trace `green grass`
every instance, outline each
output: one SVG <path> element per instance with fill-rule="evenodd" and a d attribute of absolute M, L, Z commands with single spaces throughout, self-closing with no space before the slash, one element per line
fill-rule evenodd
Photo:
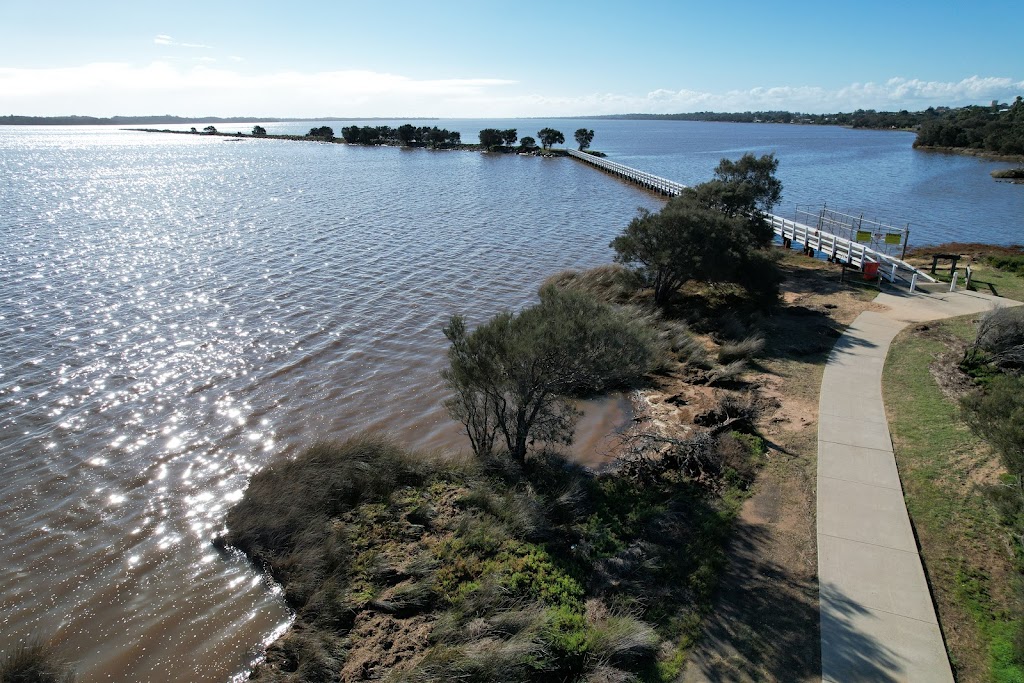
<path fill-rule="evenodd" d="M 969 341 L 974 331 L 970 316 L 937 323 L 926 333 L 904 331 L 893 343 L 886 362 L 883 386 L 907 507 L 917 533 L 922 555 L 951 658 L 960 680 L 987 680 L 1005 683 L 1024 681 L 1024 666 L 1014 658 L 1014 639 L 1024 623 L 1010 584 L 1018 580 L 1004 541 L 1006 531 L 984 490 L 972 482 L 972 472 L 985 458 L 985 447 L 961 420 L 958 404 L 944 396 L 928 368 L 936 356 L 947 351 L 946 342 L 953 336 Z"/>

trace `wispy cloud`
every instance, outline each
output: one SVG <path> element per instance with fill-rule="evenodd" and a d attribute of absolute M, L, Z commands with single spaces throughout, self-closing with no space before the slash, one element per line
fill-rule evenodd
<path fill-rule="evenodd" d="M 211 46 L 202 44 L 182 42 L 175 41 L 171 36 L 164 34 L 159 34 L 154 37 L 154 44 L 161 45 L 172 46 L 189 48 L 212 49 Z"/>
<path fill-rule="evenodd" d="M 445 103 L 485 98 L 496 89 L 516 84 L 512 80 L 491 78 L 415 79 L 399 75 L 361 70 L 309 72 L 281 71 L 251 75 L 203 64 L 190 67 L 168 59 L 142 67 L 121 63 L 97 63 L 76 67 L 48 69 L 0 68 L 0 110 L 39 113 L 69 111 L 72 102 L 76 111 L 103 113 L 130 111 L 173 111 L 188 115 L 223 112 L 256 112 L 267 115 L 311 115 L 334 113 L 341 115 L 372 116 L 386 111 L 404 115 L 454 115 L 456 108 Z"/>
<path fill-rule="evenodd" d="M 775 86 L 713 92 L 684 89 L 659 89 L 640 95 L 617 93 L 595 93 L 577 96 L 549 96 L 530 94 L 505 97 L 499 96 L 477 101 L 465 101 L 468 107 L 486 107 L 496 112 L 528 112 L 532 115 L 564 115 L 630 113 L 672 113 L 706 111 L 722 112 L 783 110 L 817 113 L 849 112 L 859 109 L 896 110 L 920 110 L 932 106 L 960 106 L 977 103 L 987 103 L 991 100 L 1010 101 L 1017 95 L 1024 93 L 1024 81 L 1006 77 L 972 76 L 958 81 L 944 82 L 895 77 L 883 82 L 855 83 L 835 88 L 815 86 Z"/>
<path fill-rule="evenodd" d="M 361 70 L 306 72 L 283 70 L 265 73 L 244 73 L 240 66 L 218 67 L 210 65 L 206 56 L 190 65 L 170 58 L 144 66 L 116 63 L 98 63 L 75 67 L 50 69 L 0 68 L 0 111 L 43 114 L 80 113 L 100 115 L 127 112 L 164 111 L 182 114 L 297 116 L 334 115 L 349 116 L 412 115 L 450 117 L 549 116 L 624 113 L 669 113 L 707 110 L 732 111 L 781 109 L 816 113 L 870 109 L 921 109 L 931 106 L 1007 101 L 1024 91 L 1024 81 L 1006 77 L 973 76 L 957 81 L 926 81 L 904 77 L 827 88 L 813 85 L 783 85 L 717 92 L 665 88 L 638 94 L 608 92 L 568 96 L 550 96 L 539 89 L 544 86 L 496 78 L 417 79 L 395 74 Z"/>

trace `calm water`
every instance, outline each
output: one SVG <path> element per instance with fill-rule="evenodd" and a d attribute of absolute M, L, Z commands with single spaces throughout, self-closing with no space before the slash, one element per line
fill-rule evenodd
<path fill-rule="evenodd" d="M 239 558 L 222 558 L 208 544 L 253 471 L 322 437 L 341 437 L 366 429 L 389 432 L 414 447 L 461 446 L 460 432 L 442 413 L 437 372 L 444 360 L 443 322 L 454 311 L 477 323 L 498 310 L 529 304 L 542 279 L 563 268 L 592 266 L 610 260 L 608 242 L 640 206 L 657 207 L 659 200 L 571 160 L 284 142 L 155 135 L 94 128 L 0 128 L 0 650 L 29 633 L 55 634 L 78 664 L 83 680 L 223 681 L 239 675 L 289 618 L 278 596 Z M 596 129 L 595 145 L 617 160 L 689 183 L 705 181 L 719 158 L 749 151 L 778 153 L 788 205 L 820 201 L 912 222 L 912 236 L 1020 242 L 1024 189 L 990 181 L 991 162 L 914 153 L 905 134 L 804 127 L 654 122 L 438 121 L 473 140 L 480 127 L 515 127 L 527 135 L 550 123 L 568 133 L 582 125 Z M 612 401 L 590 421 L 589 445 L 619 410 Z M 306 124 L 268 124 L 271 132 L 309 129 Z"/>

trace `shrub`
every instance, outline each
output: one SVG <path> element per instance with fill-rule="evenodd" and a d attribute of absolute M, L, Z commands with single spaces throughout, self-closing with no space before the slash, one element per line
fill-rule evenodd
<path fill-rule="evenodd" d="M 688 332 L 683 332 L 676 336 L 672 343 L 671 348 L 681 362 L 687 363 L 699 368 L 706 368 L 709 364 L 709 353 L 704 343 L 692 334 Z"/>
<path fill-rule="evenodd" d="M 998 269 L 1024 276 L 1024 254 L 1016 255 L 1008 255 L 1002 255 L 990 256 L 987 260 L 992 266 Z"/>
<path fill-rule="evenodd" d="M 42 641 L 35 641 L 27 644 L 19 644 L 12 651 L 5 653 L 0 663 L 0 683 L 73 683 L 76 679 L 74 668 L 60 656 L 52 646 Z"/>
<path fill-rule="evenodd" d="M 348 538 L 333 529 L 331 520 L 362 503 L 382 501 L 400 486 L 422 484 L 445 469 L 439 456 L 405 451 L 387 440 L 376 438 L 355 438 L 344 442 L 323 442 L 315 444 L 296 459 L 279 461 L 252 477 L 244 498 L 227 515 L 228 534 L 224 542 L 241 549 L 282 579 L 284 574 L 296 577 L 287 595 L 294 604 L 301 605 L 308 596 L 300 576 L 312 578 L 328 575 L 352 560 Z"/>
<path fill-rule="evenodd" d="M 964 397 L 961 402 L 966 420 L 973 430 L 985 439 L 999 455 L 1002 463 L 1012 478 L 1018 495 L 1024 499 L 1024 378 L 1017 376 L 999 376 L 992 379 L 987 388 Z"/>
<path fill-rule="evenodd" d="M 970 371 L 986 364 L 990 364 L 1000 371 L 1018 371 L 1024 368 L 1024 307 L 998 308 L 985 314 L 980 320 L 976 339 L 972 346 L 966 350 L 963 361 L 966 370 Z"/>
<path fill-rule="evenodd" d="M 763 351 L 765 344 L 765 340 L 763 336 L 759 334 L 754 334 L 738 342 L 728 342 L 722 345 L 718 351 L 718 359 L 721 364 L 726 365 L 738 360 L 748 360 L 754 358 Z"/>
<path fill-rule="evenodd" d="M 490 456 L 499 437 L 515 461 L 524 462 L 528 446 L 535 441 L 556 444 L 571 444 L 578 411 L 569 398 L 596 394 L 635 383 L 655 365 L 658 345 L 654 331 L 630 319 L 626 314 L 585 294 L 547 286 L 540 291 L 540 303 L 515 314 L 506 311 L 469 333 L 461 316 L 454 316 L 444 331 L 451 344 L 449 351 L 450 366 L 441 375 L 455 395 L 445 403 L 451 416 L 463 423 L 475 454 L 482 457 Z"/>
<path fill-rule="evenodd" d="M 719 384 L 736 381 L 747 367 L 746 360 L 740 359 L 714 369 L 708 373 L 709 384 Z"/>
<path fill-rule="evenodd" d="M 633 299 L 643 287 L 643 283 L 634 271 L 617 264 L 607 264 L 584 271 L 564 271 L 548 278 L 544 285 L 552 284 L 559 287 L 587 293 L 607 303 L 625 303 Z"/>

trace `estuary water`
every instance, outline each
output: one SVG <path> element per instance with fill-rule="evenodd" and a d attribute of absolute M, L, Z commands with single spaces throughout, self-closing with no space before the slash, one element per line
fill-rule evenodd
<path fill-rule="evenodd" d="M 289 616 L 276 592 L 240 557 L 220 555 L 208 544 L 253 472 L 314 442 L 368 430 L 386 433 L 413 447 L 465 448 L 459 429 L 444 416 L 439 376 L 446 346 L 440 327 L 456 311 L 476 324 L 498 311 L 529 304 L 542 280 L 561 269 L 590 267 L 611 260 L 608 242 L 642 206 L 654 209 L 663 201 L 572 160 L 127 132 L 109 128 L 0 128 L 0 650 L 29 635 L 54 636 L 78 666 L 81 681 L 220 681 L 242 679 L 266 642 L 287 626 Z M 523 136 L 550 124 L 568 135 L 581 125 L 596 130 L 595 145 L 615 160 L 691 184 L 706 180 L 720 157 L 776 151 L 786 192 L 781 215 L 794 203 L 823 203 L 912 223 L 912 241 L 1021 241 L 1024 189 L 991 181 L 992 162 L 913 152 L 908 134 L 815 127 L 608 121 L 461 121 L 430 121 L 474 139 L 480 127 L 517 128 Z M 585 443 L 594 444 L 618 408 L 612 401 L 589 420 Z M 320 123 L 266 124 L 269 132 L 302 132 Z"/>

